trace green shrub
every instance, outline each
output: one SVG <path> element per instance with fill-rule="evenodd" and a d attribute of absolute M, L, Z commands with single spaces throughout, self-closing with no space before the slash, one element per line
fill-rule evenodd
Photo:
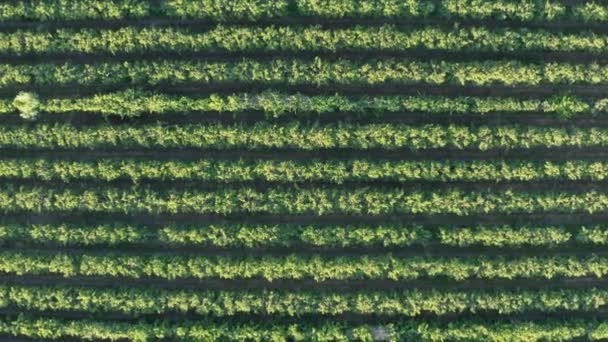
<path fill-rule="evenodd" d="M 551 105 L 546 105 L 544 109 L 547 110 L 554 111 L 559 118 L 564 119 L 570 119 L 578 113 L 587 111 L 590 109 L 588 104 L 577 98 L 570 95 L 566 94 L 564 95 L 558 95 L 554 96 L 550 99 L 552 103 Z"/>
<path fill-rule="evenodd" d="M 36 119 L 40 109 L 41 104 L 39 99 L 37 95 L 33 93 L 27 92 L 20 92 L 13 101 L 13 106 L 20 112 L 20 116 L 25 119 L 32 120 Z"/>

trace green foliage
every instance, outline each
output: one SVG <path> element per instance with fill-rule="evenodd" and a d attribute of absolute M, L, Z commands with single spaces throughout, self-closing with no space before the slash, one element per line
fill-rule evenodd
<path fill-rule="evenodd" d="M 295 254 L 280 256 L 194 256 L 159 254 L 141 254 L 99 253 L 83 254 L 1 251 L 0 256 L 0 271 L 8 274 L 19 275 L 59 275 L 67 278 L 83 276 L 121 277 L 138 279 L 157 278 L 170 280 L 179 279 L 263 279 L 270 281 L 281 279 L 310 279 L 320 282 L 330 280 L 383 279 L 398 281 L 421 279 L 448 279 L 455 282 L 470 279 L 552 279 L 558 277 L 592 277 L 601 278 L 608 275 L 608 259 L 594 255 L 584 256 L 516 257 L 423 257 L 397 258 L 390 255 L 325 257 L 320 255 L 303 256 Z"/>
<path fill-rule="evenodd" d="M 269 320 L 257 322 L 224 320 L 220 323 L 209 319 L 177 322 L 166 320 L 159 320 L 152 322 L 141 321 L 129 323 L 109 320 L 65 319 L 20 315 L 16 317 L 3 317 L 0 321 L 0 333 L 17 336 L 39 339 L 52 339 L 71 338 L 87 340 L 126 340 L 138 342 L 168 339 L 183 341 L 209 341 L 218 340 L 239 341 L 243 340 L 260 341 L 348 341 L 355 337 L 361 341 L 375 341 L 372 337 L 380 331 L 384 331 L 391 341 L 485 341 L 541 342 L 579 339 L 592 340 L 600 340 L 606 337 L 606 324 L 593 320 L 559 319 L 547 319 L 542 321 L 508 320 L 455 320 L 447 324 L 434 320 L 396 320 L 389 324 L 377 325 L 356 325 L 334 320 L 321 319 L 314 323 L 297 322 L 288 324 Z"/>
<path fill-rule="evenodd" d="M 148 15 L 149 11 L 149 2 L 142 0 L 106 0 L 102 1 L 96 0 L 17 0 L 0 3 L 0 21 L 36 20 L 41 21 L 77 20 L 94 19 L 115 19 L 138 18 Z"/>
<path fill-rule="evenodd" d="M 600 161 L 573 160 L 564 162 L 496 160 L 472 161 L 437 160 L 419 161 L 370 160 L 362 159 L 340 160 L 291 160 L 285 161 L 253 159 L 230 160 L 202 159 L 198 161 L 122 159 L 102 159 L 95 161 L 73 161 L 46 159 L 0 159 L 0 177 L 11 179 L 26 179 L 51 181 L 96 180 L 112 181 L 119 180 L 130 180 L 134 183 L 149 180 L 168 180 L 207 181 L 225 183 L 252 181 L 290 183 L 321 182 L 340 184 L 351 182 L 392 181 L 399 182 L 422 181 L 437 181 L 441 182 L 460 181 L 507 181 L 584 180 L 601 181 L 607 179 L 608 171 L 608 163 Z"/>
<path fill-rule="evenodd" d="M 0 87 L 15 87 L 28 85 L 43 86 L 76 86 L 147 85 L 212 84 L 230 82 L 275 84 L 319 86 L 336 85 L 406 85 L 413 84 L 482 86 L 501 85 L 513 87 L 520 86 L 587 84 L 592 85 L 608 84 L 608 66 L 597 64 L 576 64 L 553 62 L 538 64 L 510 61 L 459 62 L 384 59 L 380 60 L 354 61 L 344 59 L 326 60 L 317 57 L 313 60 L 289 59 L 277 59 L 265 62 L 248 59 L 236 61 L 184 61 L 180 60 L 105 62 L 94 64 L 76 64 L 72 63 L 20 65 L 0 64 Z"/>
<path fill-rule="evenodd" d="M 406 28 L 384 25 L 379 27 L 355 26 L 344 28 L 324 28 L 320 26 L 273 26 L 257 27 L 219 26 L 204 32 L 180 28 L 126 27 L 115 29 L 100 29 L 84 28 L 79 30 L 62 28 L 49 32 L 18 30 L 14 32 L 0 32 L 0 54 L 11 55 L 23 55 L 27 54 L 44 55 L 63 53 L 109 53 L 113 54 L 153 52 L 211 52 L 224 51 L 237 52 L 260 51 L 320 51 L 334 52 L 341 51 L 408 51 L 414 49 L 425 49 L 449 51 L 528 52 L 544 51 L 567 52 L 574 51 L 600 53 L 608 51 L 608 35 L 585 31 L 573 33 L 533 29 L 469 27 L 444 28 L 438 27 Z"/>
<path fill-rule="evenodd" d="M 582 111 L 588 110 L 589 106 L 575 97 L 570 95 L 555 95 L 549 102 L 554 106 L 548 110 L 553 111 L 557 114 L 557 116 L 563 119 L 570 119 L 578 113 Z"/>
<path fill-rule="evenodd" d="M 577 234 L 576 238 L 578 242 L 595 244 L 604 245 L 608 244 L 608 229 L 602 228 L 604 227 L 583 227 L 579 233 Z"/>
<path fill-rule="evenodd" d="M 604 21 L 608 20 L 608 9 L 606 5 L 595 2 L 571 3 L 567 4 L 563 2 L 551 1 L 523 0 L 444 0 L 434 1 L 412 0 L 405 1 L 393 0 L 331 0 L 327 1 L 319 0 L 296 0 L 298 13 L 304 15 L 334 18 L 362 17 L 369 18 L 419 18 L 430 17 L 448 19 L 462 19 L 477 20 L 490 19 L 528 22 L 557 21 L 561 20 Z"/>
<path fill-rule="evenodd" d="M 589 323 L 580 320 L 562 321 L 556 321 L 550 320 L 538 322 L 528 321 L 495 321 L 489 322 L 472 320 L 470 321 L 461 321 L 444 325 L 433 322 L 419 326 L 414 335 L 408 331 L 412 326 L 405 326 L 401 332 L 406 336 L 412 336 L 422 341 L 502 341 L 523 342 L 536 341 L 540 342 L 553 341 L 569 341 L 578 338 L 593 340 L 601 339 L 597 336 L 606 336 L 601 334 L 596 335 L 596 329 L 602 329 L 603 324 L 593 321 Z"/>
<path fill-rule="evenodd" d="M 492 114 L 515 113 L 527 114 L 542 113 L 558 115 L 558 110 L 568 109 L 568 117 L 593 114 L 599 115 L 608 113 L 605 99 L 590 100 L 569 96 L 569 101 L 573 104 L 565 108 L 562 97 L 553 96 L 545 99 L 528 99 L 466 96 L 454 97 L 420 95 L 416 96 L 355 96 L 333 95 L 306 95 L 299 93 L 292 94 L 272 91 L 265 91 L 260 93 L 212 94 L 207 96 L 191 97 L 170 95 L 131 89 L 120 92 L 97 94 L 90 97 L 74 98 L 50 98 L 40 104 L 40 109 L 46 113 L 64 113 L 68 112 L 97 113 L 127 117 L 135 117 L 144 114 L 170 115 L 192 113 L 221 113 L 232 116 L 246 116 L 252 111 L 265 113 L 267 118 L 291 117 L 298 118 L 316 118 L 321 114 L 329 116 L 338 112 L 347 112 L 354 116 L 364 118 L 372 115 L 379 117 L 387 113 L 408 112 L 438 114 Z M 14 112 L 12 105 L 4 105 L 0 101 L 0 115 Z"/>
<path fill-rule="evenodd" d="M 191 313 L 203 317 L 226 317 L 238 315 L 275 315 L 297 317 L 303 315 L 333 316 L 347 314 L 399 316 L 412 317 L 431 314 L 439 316 L 466 313 L 497 312 L 500 316 L 539 311 L 545 312 L 568 312 L 572 314 L 601 312 L 608 302 L 608 291 L 604 289 L 518 290 L 471 290 L 467 291 L 445 290 L 365 291 L 340 292 L 323 290 L 313 291 L 301 291 L 259 290 L 255 291 L 167 290 L 151 288 L 127 288 L 121 287 L 98 289 L 79 287 L 40 286 L 30 287 L 1 285 L 0 290 L 0 307 L 5 308 L 16 308 L 29 311 L 48 311 L 100 313 L 122 313 L 137 317 L 144 315 L 171 313 Z"/>
<path fill-rule="evenodd" d="M 40 101 L 37 95 L 33 93 L 25 92 L 21 92 L 17 94 L 12 103 L 13 107 L 19 111 L 21 117 L 28 120 L 35 120 L 39 112 L 41 106 Z"/>
<path fill-rule="evenodd" d="M 425 246 L 436 246 L 441 245 L 461 247 L 476 246 L 509 247 L 515 248 L 533 246 L 551 247 L 568 244 L 604 245 L 608 243 L 608 228 L 601 226 L 583 226 L 572 228 L 557 226 L 520 226 L 512 225 L 490 226 L 479 225 L 469 226 L 447 226 L 393 225 L 389 224 L 375 225 L 338 225 L 256 224 L 166 225 L 158 228 L 117 223 L 110 224 L 88 225 L 64 224 L 21 224 L 7 223 L 0 225 L 0 241 L 9 242 L 24 242 L 36 245 L 87 246 L 121 246 L 150 244 L 154 245 L 183 246 L 211 246 L 227 248 L 295 247 L 300 246 L 335 247 L 387 247 L 420 245 Z"/>
<path fill-rule="evenodd" d="M 181 341 L 198 341 L 205 342 L 218 340 L 235 341 L 275 341 L 279 342 L 298 341 L 323 341 L 336 340 L 347 341 L 353 330 L 361 334 L 369 333 L 371 329 L 368 325 L 357 325 L 351 326 L 343 323 L 330 321 L 309 324 L 302 322 L 287 324 L 243 322 L 225 322 L 219 323 L 212 320 L 204 319 L 193 321 L 182 321 L 178 323 L 159 320 L 154 322 L 136 321 L 132 322 L 101 320 L 97 321 L 85 319 L 77 320 L 69 320 L 54 318 L 19 315 L 17 318 L 3 317 L 0 321 L 0 333 L 15 336 L 23 336 L 38 339 L 60 339 L 73 338 L 79 340 L 88 340 L 131 341 L 135 342 L 156 341 L 166 339 Z"/>
<path fill-rule="evenodd" d="M 220 124 L 182 124 L 178 125 L 160 124 L 145 124 L 129 127 L 105 124 L 95 126 L 77 127 L 68 124 L 38 125 L 31 127 L 5 125 L 0 127 L 0 147 L 24 149 L 33 147 L 54 149 L 95 148 L 174 148 L 187 147 L 226 150 L 238 148 L 253 150 L 262 150 L 271 148 L 282 149 L 288 148 L 305 150 L 346 148 L 362 150 L 381 148 L 388 150 L 406 149 L 419 150 L 442 148 L 455 150 L 472 149 L 485 151 L 495 149 L 577 147 L 597 147 L 608 146 L 608 128 L 582 128 L 534 127 L 514 125 L 502 126 L 479 126 L 475 127 L 452 125 L 446 126 L 431 124 L 416 126 L 401 124 L 359 124 L 341 123 L 324 125 L 295 123 L 281 124 L 260 122 L 253 125 L 239 124 L 224 125 Z"/>
<path fill-rule="evenodd" d="M 572 234 L 562 227 L 514 227 L 506 225 L 502 226 L 487 227 L 487 226 L 466 227 L 458 229 L 440 227 L 438 235 L 442 244 L 463 247 L 478 245 L 486 246 L 503 247 L 538 246 L 546 246 L 550 247 L 568 243 L 572 241 Z M 587 227 L 581 227 L 579 233 L 586 232 Z M 590 241 L 584 241 L 590 243 Z"/>
<path fill-rule="evenodd" d="M 229 1 L 219 0 L 162 0 L 160 8 L 160 13 L 167 16 L 184 18 L 202 18 L 220 21 L 237 20 L 253 20 L 265 18 L 270 18 L 288 15 L 288 0 L 274 0 L 270 1 L 264 0 L 233 0 Z"/>
<path fill-rule="evenodd" d="M 155 2 L 136 0 L 88 1 L 82 0 L 44 0 L 34 1 L 14 0 L 0 5 L 0 21 L 15 20 L 65 20 L 137 18 L 153 16 L 206 19 L 217 21 L 267 19 L 291 15 L 336 18 L 363 17 L 368 18 L 417 18 L 432 17 L 447 19 L 486 19 L 513 20 L 525 22 L 536 21 L 577 20 L 588 22 L 606 22 L 608 18 L 607 6 L 598 2 L 569 3 L 550 1 L 524 0 L 440 0 L 436 1 L 420 0 L 329 0 L 295 0 L 291 7 L 289 1 L 283 0 L 264 1 L 260 0 L 163 0 Z"/>
<path fill-rule="evenodd" d="M 315 187 L 300 189 L 294 187 L 280 186 L 259 190 L 249 187 L 241 187 L 207 190 L 154 190 L 149 186 L 118 187 L 100 186 L 93 189 L 57 189 L 26 186 L 18 187 L 8 185 L 0 188 L 0 211 L 7 213 L 26 211 L 43 213 L 56 211 L 65 212 L 75 211 L 105 213 L 187 214 L 191 213 L 228 215 L 233 214 L 313 214 L 317 215 L 340 214 L 356 215 L 441 214 L 466 215 L 496 213 L 512 214 L 531 213 L 608 213 L 608 194 L 596 191 L 578 192 L 532 191 L 476 191 L 466 192 L 456 188 L 435 191 L 415 189 L 408 190 L 379 187 L 351 187 L 342 189 Z"/>
<path fill-rule="evenodd" d="M 0 114 L 8 114 L 0 129 L 0 215 L 0 272 L 10 283 L 0 284 L 0 337 L 11 338 L 137 341 L 535 341 L 598 340 L 608 338 L 608 324 L 594 320 L 525 320 L 528 314 L 599 315 L 607 308 L 608 290 L 582 287 L 526 289 L 526 284 L 608 278 L 608 256 L 594 254 L 608 244 L 607 225 L 546 225 L 548 217 L 608 213 L 608 191 L 577 189 L 575 181 L 600 182 L 608 176 L 608 162 L 587 157 L 608 145 L 608 128 L 593 125 L 608 114 L 608 98 L 590 87 L 608 85 L 608 64 L 598 62 L 608 50 L 608 35 L 601 29 L 608 21 L 608 6 L 598 1 L 512 0 L 15 0 L 0 3 L 0 57 L 0 90 L 7 94 L 31 88 L 46 96 L 25 92 L 0 100 Z M 411 290 L 345 289 L 357 279 L 362 285 L 371 280 Z M 226 281 L 256 284 L 257 289 L 213 290 L 202 286 Z M 365 96 L 366 91 L 399 93 L 399 86 L 421 91 L 415 96 Z M 461 290 L 414 287 L 419 281 L 458 283 Z M 508 285 L 493 289 L 466 288 L 492 279 Z M 59 280 L 63 285 L 27 285 L 39 276 Z M 95 286 L 97 278 L 109 282 L 131 282 L 138 286 Z M 45 112 L 40 123 L 14 122 L 16 111 L 27 120 Z M 543 149 L 555 155 L 563 149 L 575 152 L 553 159 L 542 157 Z M 462 151 L 504 159 L 460 158 Z M 347 323 L 359 314 L 377 325 Z M 572 95 L 569 87 L 585 90 L 589 97 Z M 252 90 L 231 95 L 225 86 Z M 571 121 L 559 128 L 550 115 Z M 526 88 L 549 95 L 528 98 Z M 470 318 L 480 313 L 494 315 L 490 320 Z M 533 125 L 515 124 L 518 114 Z M 83 316 L 101 320 L 48 318 Z M 85 114 L 112 116 L 116 118 L 85 118 Z M 540 220 L 523 223 L 521 214 Z M 548 181 L 568 184 L 553 188 Z M 525 160 L 514 159 L 512 149 Z M 301 92 L 279 91 L 297 87 Z M 285 280 L 273 286 L 258 285 Z M 251 124 L 262 113 L 266 118 Z"/>

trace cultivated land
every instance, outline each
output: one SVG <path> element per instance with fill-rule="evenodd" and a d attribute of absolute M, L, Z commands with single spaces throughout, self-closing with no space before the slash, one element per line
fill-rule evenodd
<path fill-rule="evenodd" d="M 608 2 L 601 0 L 197 0 L 9 0 L 0 5 L 0 339 L 44 340 L 221 341 L 575 341 L 608 339 Z"/>

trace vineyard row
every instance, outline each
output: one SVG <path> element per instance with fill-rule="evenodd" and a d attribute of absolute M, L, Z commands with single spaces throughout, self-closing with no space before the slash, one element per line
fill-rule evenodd
<path fill-rule="evenodd" d="M 129 126 L 103 124 L 78 128 L 68 124 L 17 126 L 6 125 L 0 126 L 0 147 L 21 149 L 32 148 L 45 149 L 104 148 L 200 148 L 220 150 L 237 149 L 259 150 L 272 148 L 309 150 L 345 148 L 363 150 L 376 149 L 396 150 L 400 149 L 417 150 L 448 148 L 458 150 L 471 149 L 480 150 L 573 147 L 579 148 L 608 146 L 608 129 L 603 128 L 549 127 L 530 127 L 517 125 L 495 126 L 468 126 L 452 125 L 446 126 L 431 124 L 416 126 L 400 124 L 359 124 L 341 123 L 324 125 L 295 123 L 279 124 L 261 122 L 253 125 L 236 124 L 230 125 L 215 124 L 201 125 L 192 124 L 172 125 L 152 124 Z"/>
<path fill-rule="evenodd" d="M 319 255 L 307 256 L 290 255 L 277 257 L 269 256 L 256 257 L 192 256 L 161 254 L 130 254 L 106 253 L 102 255 L 77 253 L 13 252 L 4 250 L 0 254 L 0 272 L 16 275 L 59 275 L 67 278 L 79 276 L 93 276 L 120 277 L 137 279 L 150 277 L 169 280 L 186 279 L 222 279 L 231 280 L 240 279 L 293 280 L 311 279 L 317 281 L 370 279 L 399 281 L 434 278 L 446 278 L 450 280 L 461 281 L 473 279 L 549 279 L 563 277 L 593 277 L 600 278 L 608 276 L 608 258 L 593 255 L 585 257 L 564 256 L 544 257 L 423 257 L 397 258 L 390 255 L 382 256 L 361 256 L 323 257 Z"/>
<path fill-rule="evenodd" d="M 520 226 L 516 225 L 488 226 L 477 225 L 469 226 L 453 226 L 445 225 L 437 227 L 414 225 L 304 225 L 286 224 L 278 225 L 256 224 L 172 225 L 167 225 L 157 228 L 116 223 L 92 225 L 62 224 L 8 224 L 0 224 L 0 241 L 69 246 L 120 246 L 133 245 L 134 247 L 147 245 L 184 246 L 210 246 L 226 248 L 241 248 L 292 247 L 310 246 L 319 247 L 394 247 L 442 245 L 453 247 L 485 246 L 498 247 L 513 247 L 534 246 L 553 247 L 572 243 L 584 245 L 608 245 L 608 228 L 601 226 L 582 226 L 570 228 L 559 226 Z"/>
<path fill-rule="evenodd" d="M 608 193 L 595 191 L 580 192 L 536 191 L 532 192 L 512 191 L 475 191 L 467 192 L 456 188 L 442 191 L 415 190 L 375 187 L 360 187 L 341 189 L 316 187 L 303 189 L 277 186 L 261 190 L 247 187 L 206 190 L 153 190 L 148 186 L 118 187 L 98 187 L 94 189 L 62 189 L 7 185 L 0 188 L 0 211 L 6 213 L 27 211 L 40 212 L 68 212 L 75 211 L 105 213 L 192 214 L 219 214 L 224 215 L 247 214 L 281 214 L 285 215 L 308 214 L 323 215 L 340 214 L 344 215 L 451 214 L 463 216 L 475 214 L 552 213 L 608 213 Z"/>
<path fill-rule="evenodd" d="M 374 291 L 355 292 L 299 291 L 182 291 L 145 288 L 125 288 L 97 289 L 73 287 L 28 287 L 0 285 L 0 308 L 11 308 L 26 311 L 51 311 L 93 313 L 118 313 L 135 316 L 150 314 L 191 313 L 199 315 L 220 317 L 238 315 L 276 315 L 285 316 L 318 315 L 331 316 L 345 314 L 401 316 L 413 317 L 430 314 L 439 316 L 469 313 L 489 312 L 501 315 L 533 313 L 541 312 L 545 313 L 569 311 L 582 312 L 596 312 L 605 308 L 608 303 L 608 291 L 603 289 L 573 290 L 568 289 L 531 291 L 527 290 L 457 291 L 418 290 L 378 292 Z"/>
<path fill-rule="evenodd" d="M 285 342 L 290 341 L 376 341 L 380 338 L 387 341 L 420 341 L 425 342 L 458 341 L 506 341 L 519 342 L 542 341 L 565 341 L 579 338 L 594 341 L 608 338 L 608 325 L 594 320 L 554 320 L 550 319 L 539 322 L 519 321 L 486 321 L 478 320 L 454 321 L 448 325 L 433 321 L 410 320 L 378 325 L 356 325 L 333 321 L 324 321 L 308 324 L 301 321 L 293 323 L 263 322 L 265 323 L 223 321 L 219 323 L 208 320 L 187 321 L 178 323 L 168 321 L 144 322 L 121 322 L 86 320 L 71 320 L 21 315 L 17 317 L 0 317 L 0 334 L 38 339 L 50 339 L 73 338 L 88 340 L 127 340 L 137 342 L 155 341 L 165 339 L 184 341 L 240 340 Z"/>
<path fill-rule="evenodd" d="M 275 59 L 267 62 L 248 59 L 233 62 L 213 61 L 193 61 L 173 60 L 106 62 L 91 64 L 77 64 L 68 62 L 61 64 L 46 63 L 29 65 L 0 64 L 0 88 L 18 88 L 22 86 L 77 86 L 148 85 L 188 84 L 199 83 L 203 84 L 228 82 L 281 84 L 314 86 L 339 85 L 425 84 L 430 85 L 485 86 L 499 85 L 512 87 L 521 86 L 562 85 L 608 85 L 608 65 L 594 64 L 576 64 L 552 62 L 537 64 L 515 61 L 452 62 L 440 61 L 421 61 L 394 59 L 372 60 L 364 62 L 341 59 L 333 61 L 316 57 L 312 60 L 294 59 Z"/>
<path fill-rule="evenodd" d="M 206 96 L 188 97 L 163 94 L 132 89 L 119 92 L 99 94 L 88 97 L 39 99 L 35 109 L 47 113 L 64 113 L 68 112 L 91 113 L 100 113 L 104 115 L 117 115 L 123 117 L 136 117 L 147 113 L 169 115 L 180 113 L 221 113 L 228 117 L 247 117 L 249 112 L 263 112 L 267 118 L 289 117 L 298 118 L 315 118 L 322 114 L 329 116 L 337 112 L 345 112 L 364 117 L 381 117 L 383 113 L 416 112 L 435 114 L 475 114 L 480 116 L 490 113 L 514 113 L 529 114 L 542 113 L 566 119 L 585 114 L 600 115 L 608 113 L 608 99 L 591 100 L 569 95 L 558 95 L 543 99 L 528 99 L 485 97 L 449 97 L 416 95 L 418 96 L 356 96 L 324 95 L 312 96 L 269 91 L 258 93 L 244 93 L 227 95 L 213 94 Z M 9 114 L 19 112 L 11 99 L 0 99 L 0 114 Z"/>
<path fill-rule="evenodd" d="M 402 29 L 389 25 L 376 27 L 356 26 L 350 28 L 328 29 L 318 26 L 300 27 L 284 26 L 250 27 L 219 26 L 204 32 L 169 27 L 163 28 L 143 28 L 127 27 L 111 30 L 81 29 L 60 29 L 50 32 L 28 31 L 20 30 L 13 32 L 0 33 L 0 54 L 11 55 L 43 55 L 69 53 L 87 54 L 92 53 L 103 54 L 156 53 L 253 52 L 266 51 L 313 52 L 408 51 L 414 49 L 424 49 L 448 51 L 491 52 L 539 52 L 543 51 L 603 53 L 608 51 L 608 35 L 585 31 L 572 33 L 525 29 L 472 27 L 446 28 L 429 27 L 412 29 Z"/>
<path fill-rule="evenodd" d="M 415 161 L 327 160 L 280 161 L 272 160 L 217 160 L 203 159 L 195 161 L 185 161 L 173 160 L 168 161 L 123 159 L 119 160 L 105 159 L 94 161 L 75 161 L 36 159 L 0 159 L 0 177 L 10 179 L 26 179 L 50 181 L 96 180 L 111 181 L 127 179 L 137 183 L 148 180 L 171 181 L 203 181 L 229 183 L 234 182 L 283 182 L 287 183 L 322 182 L 341 184 L 348 182 L 369 182 L 378 181 L 395 182 L 438 181 L 442 182 L 459 181 L 475 182 L 480 181 L 514 181 L 579 180 L 602 181 L 607 179 L 608 171 L 608 162 L 598 161 L 571 161 L 561 162 L 539 161 L 505 161 L 495 160 L 473 161 L 439 161 L 435 160 Z"/>
<path fill-rule="evenodd" d="M 234 0 L 227 2 L 220 0 L 162 0 L 154 2 L 142 0 L 116 0 L 91 3 L 85 0 L 42 0 L 33 2 L 27 1 L 11 1 L 0 5 L 0 21 L 20 20 L 61 21 L 95 19 L 107 20 L 124 19 L 136 19 L 160 16 L 174 18 L 206 19 L 216 21 L 245 20 L 256 20 L 295 16 L 331 18 L 355 17 L 390 18 L 482 19 L 512 20 L 525 22 L 567 20 L 573 20 L 587 22 L 608 22 L 608 7 L 600 2 L 586 1 L 570 6 L 559 1 L 473 0 L 437 0 L 433 1 L 417 0 L 408 1 L 390 0 L 377 1 L 363 0 L 334 0 L 330 1 L 308 0 L 274 0 L 270 1 L 258 0 Z"/>

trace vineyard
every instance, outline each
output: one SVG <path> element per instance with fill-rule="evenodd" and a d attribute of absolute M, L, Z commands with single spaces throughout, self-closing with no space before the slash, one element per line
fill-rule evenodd
<path fill-rule="evenodd" d="M 0 4 L 0 340 L 33 341 L 492 341 L 608 341 L 608 0 L 9 0 Z"/>

